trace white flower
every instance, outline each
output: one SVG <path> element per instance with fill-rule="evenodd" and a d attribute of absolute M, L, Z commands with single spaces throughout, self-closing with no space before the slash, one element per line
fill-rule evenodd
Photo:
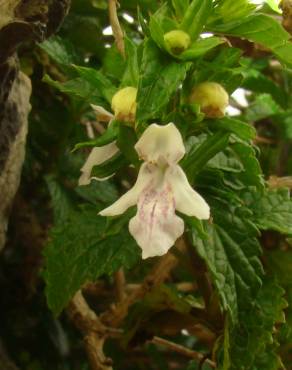
<path fill-rule="evenodd" d="M 106 110 L 102 106 L 94 105 L 90 105 L 95 110 L 97 121 L 108 122 L 110 126 L 114 118 L 131 122 L 134 120 L 136 111 L 136 101 L 137 89 L 133 87 L 125 87 L 117 92 L 112 99 L 111 105 L 114 112 L 114 115 Z M 93 167 L 101 164 L 115 155 L 119 150 L 115 142 L 111 143 L 100 147 L 96 147 L 92 149 L 84 165 L 81 169 L 82 174 L 79 179 L 79 185 L 86 185 L 90 184 L 91 180 L 94 179 L 102 182 L 110 177 L 103 178 L 91 177 L 91 172 Z"/>
<path fill-rule="evenodd" d="M 185 153 L 185 148 L 179 131 L 172 122 L 165 126 L 154 124 L 150 125 L 145 131 L 137 143 L 135 148 L 141 158 L 145 161 L 141 166 L 136 183 L 133 187 L 112 205 L 99 213 L 104 216 L 115 216 L 124 213 L 128 208 L 137 204 L 137 214 L 130 220 L 129 230 L 142 250 L 142 259 L 165 254 L 179 237 L 183 234 L 184 228 L 183 220 L 175 214 L 175 210 L 190 216 L 194 216 L 200 219 L 208 219 L 210 215 L 209 206 L 201 196 L 192 189 L 183 170 L 178 163 Z"/>
<path fill-rule="evenodd" d="M 112 143 L 105 145 L 101 147 L 96 147 L 92 149 L 85 163 L 81 169 L 81 175 L 78 182 L 80 186 L 90 184 L 91 180 L 94 179 L 99 181 L 103 181 L 109 178 L 110 177 L 103 178 L 91 177 L 91 172 L 93 167 L 101 164 L 115 155 L 119 150 L 115 142 L 112 142 Z"/>

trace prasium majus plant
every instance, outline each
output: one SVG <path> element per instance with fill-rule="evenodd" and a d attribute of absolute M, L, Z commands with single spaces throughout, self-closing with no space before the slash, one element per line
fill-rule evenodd
<path fill-rule="evenodd" d="M 272 230 L 288 235 L 292 235 L 292 204 L 287 189 L 270 189 L 265 180 L 258 159 L 259 152 L 255 145 L 256 131 L 251 123 L 243 120 L 244 116 L 235 118 L 226 114 L 227 105 L 232 104 L 231 93 L 250 82 L 250 66 L 241 49 L 233 46 L 239 38 L 264 47 L 272 63 L 277 57 L 288 69 L 292 64 L 292 45 L 289 41 L 290 36 L 272 16 L 261 13 L 259 9 L 245 0 L 199 1 L 174 0 L 161 4 L 150 16 L 142 5 L 138 12 L 137 32 L 129 32 L 124 38 L 125 59 L 122 73 L 107 73 L 104 66 L 99 70 L 86 65 L 66 64 L 65 69 L 69 76 L 66 82 L 61 83 L 46 76 L 45 81 L 71 96 L 73 103 L 82 102 L 82 116 L 100 133 L 93 138 L 79 142 L 70 156 L 77 157 L 82 150 L 88 156 L 81 168 L 78 192 L 87 202 L 70 207 L 64 221 L 53 229 L 51 241 L 46 250 L 46 277 L 48 305 L 58 315 L 84 284 L 125 269 L 128 282 L 138 277 L 140 287 L 116 303 L 113 310 L 99 311 L 101 324 L 119 330 L 124 346 L 140 345 L 165 332 L 181 344 L 188 345 L 181 335 L 182 330 L 187 331 L 187 338 L 196 338 L 192 348 L 205 355 L 206 368 L 231 369 L 278 369 L 282 366 L 278 351 L 278 332 L 274 329 L 284 321 L 285 293 L 279 282 L 267 267 L 259 239 L 263 230 Z M 164 331 L 162 323 L 151 326 L 160 314 L 165 314 L 175 328 Z M 178 285 L 184 278 L 197 286 L 189 295 L 179 290 Z M 91 186 L 99 186 L 102 195 L 92 203 Z M 115 53 L 111 58 L 112 72 L 121 61 Z M 48 42 L 42 46 L 54 58 Z"/>

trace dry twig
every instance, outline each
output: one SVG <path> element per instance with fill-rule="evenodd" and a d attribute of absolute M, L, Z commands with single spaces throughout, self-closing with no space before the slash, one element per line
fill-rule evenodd
<path fill-rule="evenodd" d="M 111 307 L 111 309 L 103 314 L 102 314 L 101 318 L 102 322 L 113 327 L 117 327 L 123 320 L 126 316 L 128 312 L 129 307 L 138 300 L 143 298 L 151 289 L 152 287 L 160 284 L 168 277 L 171 270 L 177 265 L 178 261 L 175 255 L 170 252 L 168 252 L 165 256 L 161 258 L 157 265 L 155 265 L 151 272 L 146 277 L 143 282 L 138 289 L 135 290 L 121 302 Z M 185 245 L 184 241 L 181 237 L 176 243 L 176 246 L 179 251 L 185 250 Z"/>
<path fill-rule="evenodd" d="M 270 189 L 271 188 L 280 188 L 285 187 L 291 189 L 292 189 L 292 176 L 280 177 L 275 176 L 271 176 L 267 182 Z"/>
<path fill-rule="evenodd" d="M 123 57 L 125 57 L 124 35 L 124 34 L 121 28 L 117 14 L 117 0 L 110 0 L 108 1 L 109 9 L 109 16 L 110 22 L 115 40 L 117 47 L 118 51 L 120 52 Z"/>
<path fill-rule="evenodd" d="M 191 358 L 195 360 L 202 361 L 205 359 L 205 361 L 203 361 L 213 368 L 216 368 L 216 364 L 212 360 L 205 358 L 205 356 L 199 352 L 197 352 L 183 346 L 160 337 L 155 336 L 151 341 L 152 343 L 166 347 L 171 350 L 175 352 L 179 353 L 187 357 Z"/>
<path fill-rule="evenodd" d="M 119 302 L 124 300 L 126 296 L 125 293 L 126 282 L 125 278 L 124 271 L 121 267 L 114 275 L 115 284 L 115 288 L 117 300 Z"/>

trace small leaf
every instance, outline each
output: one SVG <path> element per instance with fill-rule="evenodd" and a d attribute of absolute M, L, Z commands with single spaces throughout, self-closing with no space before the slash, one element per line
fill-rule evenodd
<path fill-rule="evenodd" d="M 184 15 L 187 10 L 187 9 L 189 5 L 189 0 L 172 0 L 172 4 L 174 9 L 176 13 L 176 15 L 179 19 L 183 18 Z"/>
<path fill-rule="evenodd" d="M 289 191 L 288 189 L 278 189 L 276 190 L 268 190 L 263 193 L 253 192 L 249 192 L 244 195 L 245 202 L 250 208 L 253 211 L 255 224 L 262 230 L 274 230 L 283 234 L 292 235 L 292 202 Z"/>
<path fill-rule="evenodd" d="M 254 139 L 256 135 L 256 131 L 254 127 L 249 124 L 234 118 L 228 117 L 221 118 L 223 119 L 208 120 L 207 123 L 210 128 L 214 128 L 220 130 L 225 130 L 228 132 L 233 133 L 239 138 L 243 140 L 250 140 Z"/>
<path fill-rule="evenodd" d="M 81 64 L 82 60 L 81 56 L 77 52 L 74 46 L 70 41 L 59 36 L 50 36 L 50 38 L 39 44 L 39 47 L 45 51 L 53 60 L 62 65 L 68 66 L 72 64 Z"/>
<path fill-rule="evenodd" d="M 92 68 L 77 66 L 78 65 L 73 65 L 74 69 L 77 71 L 81 78 L 91 85 L 93 88 L 100 92 L 101 95 L 110 103 L 111 103 L 112 96 L 114 95 L 117 90 L 117 88 L 105 77 L 103 73 Z"/>
<path fill-rule="evenodd" d="M 197 58 L 205 54 L 217 46 L 225 42 L 222 38 L 216 37 L 209 37 L 211 38 L 200 39 L 196 41 L 186 50 L 178 56 L 179 59 L 184 60 L 192 60 Z"/>
<path fill-rule="evenodd" d="M 185 13 L 181 23 L 180 28 L 189 34 L 192 40 L 196 40 L 201 32 L 208 19 L 213 7 L 212 4 L 212 0 L 203 0 L 205 1 L 197 0 L 193 0 Z"/>
<path fill-rule="evenodd" d="M 118 121 L 113 121 L 108 127 L 106 131 L 101 135 L 89 141 L 83 142 L 76 144 L 73 150 L 72 149 L 73 152 L 81 148 L 88 147 L 100 147 L 108 144 L 114 141 L 115 141 L 118 136 L 120 127 L 119 128 L 120 124 Z"/>
<path fill-rule="evenodd" d="M 281 61 L 289 66 L 292 66 L 292 44 L 290 41 L 290 35 L 273 17 L 262 14 L 252 14 L 237 21 L 219 25 L 210 25 L 210 31 L 221 32 L 228 35 L 246 38 L 250 41 L 258 43 L 271 50 Z"/>
<path fill-rule="evenodd" d="M 127 58 L 126 61 L 127 63 L 125 71 L 122 79 L 121 86 L 121 87 L 125 87 L 130 86 L 136 87 L 138 86 L 139 74 L 138 57 L 137 52 L 137 45 L 131 40 L 127 37 L 125 37 L 125 50 Z"/>
<path fill-rule="evenodd" d="M 103 100 L 102 101 L 102 97 L 96 89 L 92 85 L 80 78 L 71 79 L 65 82 L 61 82 L 52 80 L 50 76 L 45 75 L 42 80 L 43 82 L 47 83 L 60 91 L 73 97 L 80 99 L 84 99 L 88 104 L 92 103 L 97 104 L 101 104 Z"/>
<path fill-rule="evenodd" d="M 145 44 L 142 61 L 141 72 L 141 76 L 139 82 L 137 100 L 137 112 L 136 116 L 138 121 L 141 122 L 156 118 L 169 101 L 176 90 L 185 78 L 190 65 L 189 63 L 179 63 L 172 60 L 159 50 L 152 40 L 147 40 Z"/>
<path fill-rule="evenodd" d="M 55 226 L 64 223 L 68 218 L 71 212 L 75 209 L 75 205 L 73 201 L 73 198 L 69 191 L 59 182 L 57 180 L 53 175 L 47 175 L 45 178 L 49 191 L 51 197 L 54 216 L 54 220 Z"/>
<path fill-rule="evenodd" d="M 228 145 L 230 133 L 226 133 L 222 134 L 222 132 L 219 132 L 213 135 L 212 135 L 205 140 L 198 148 L 196 147 L 188 153 L 181 163 L 182 166 L 190 176 L 193 176 L 205 166 L 208 162 L 211 159 L 218 153 L 224 149 Z"/>

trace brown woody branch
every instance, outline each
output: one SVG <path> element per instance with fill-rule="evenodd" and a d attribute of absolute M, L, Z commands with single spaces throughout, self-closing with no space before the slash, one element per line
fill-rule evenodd
<path fill-rule="evenodd" d="M 83 333 L 85 346 L 92 370 L 112 370 L 112 360 L 106 357 L 103 352 L 104 341 L 108 334 L 107 328 L 103 325 L 98 317 L 93 310 L 91 310 L 84 298 L 81 291 L 78 291 L 73 298 L 67 310 L 68 315 L 78 329 Z"/>
<path fill-rule="evenodd" d="M 169 251 L 165 256 L 161 258 L 157 265 L 155 265 L 151 272 L 147 275 L 140 287 L 127 296 L 124 300 L 117 304 L 112 306 L 110 310 L 101 315 L 101 320 L 104 324 L 109 325 L 113 327 L 117 327 L 123 320 L 126 316 L 128 312 L 129 307 L 133 304 L 138 300 L 143 298 L 152 288 L 154 286 L 161 284 L 168 277 L 171 270 L 177 265 L 178 261 L 176 256 Z M 185 250 L 185 245 L 184 241 L 181 237 L 176 243 L 177 250 L 181 252 Z"/>
<path fill-rule="evenodd" d="M 160 337 L 155 336 L 151 341 L 153 343 L 157 345 L 163 346 L 173 351 L 181 354 L 185 356 L 201 362 L 203 361 L 213 368 L 216 368 L 216 363 L 209 359 L 199 352 L 190 349 L 178 344 L 165 339 Z"/>

